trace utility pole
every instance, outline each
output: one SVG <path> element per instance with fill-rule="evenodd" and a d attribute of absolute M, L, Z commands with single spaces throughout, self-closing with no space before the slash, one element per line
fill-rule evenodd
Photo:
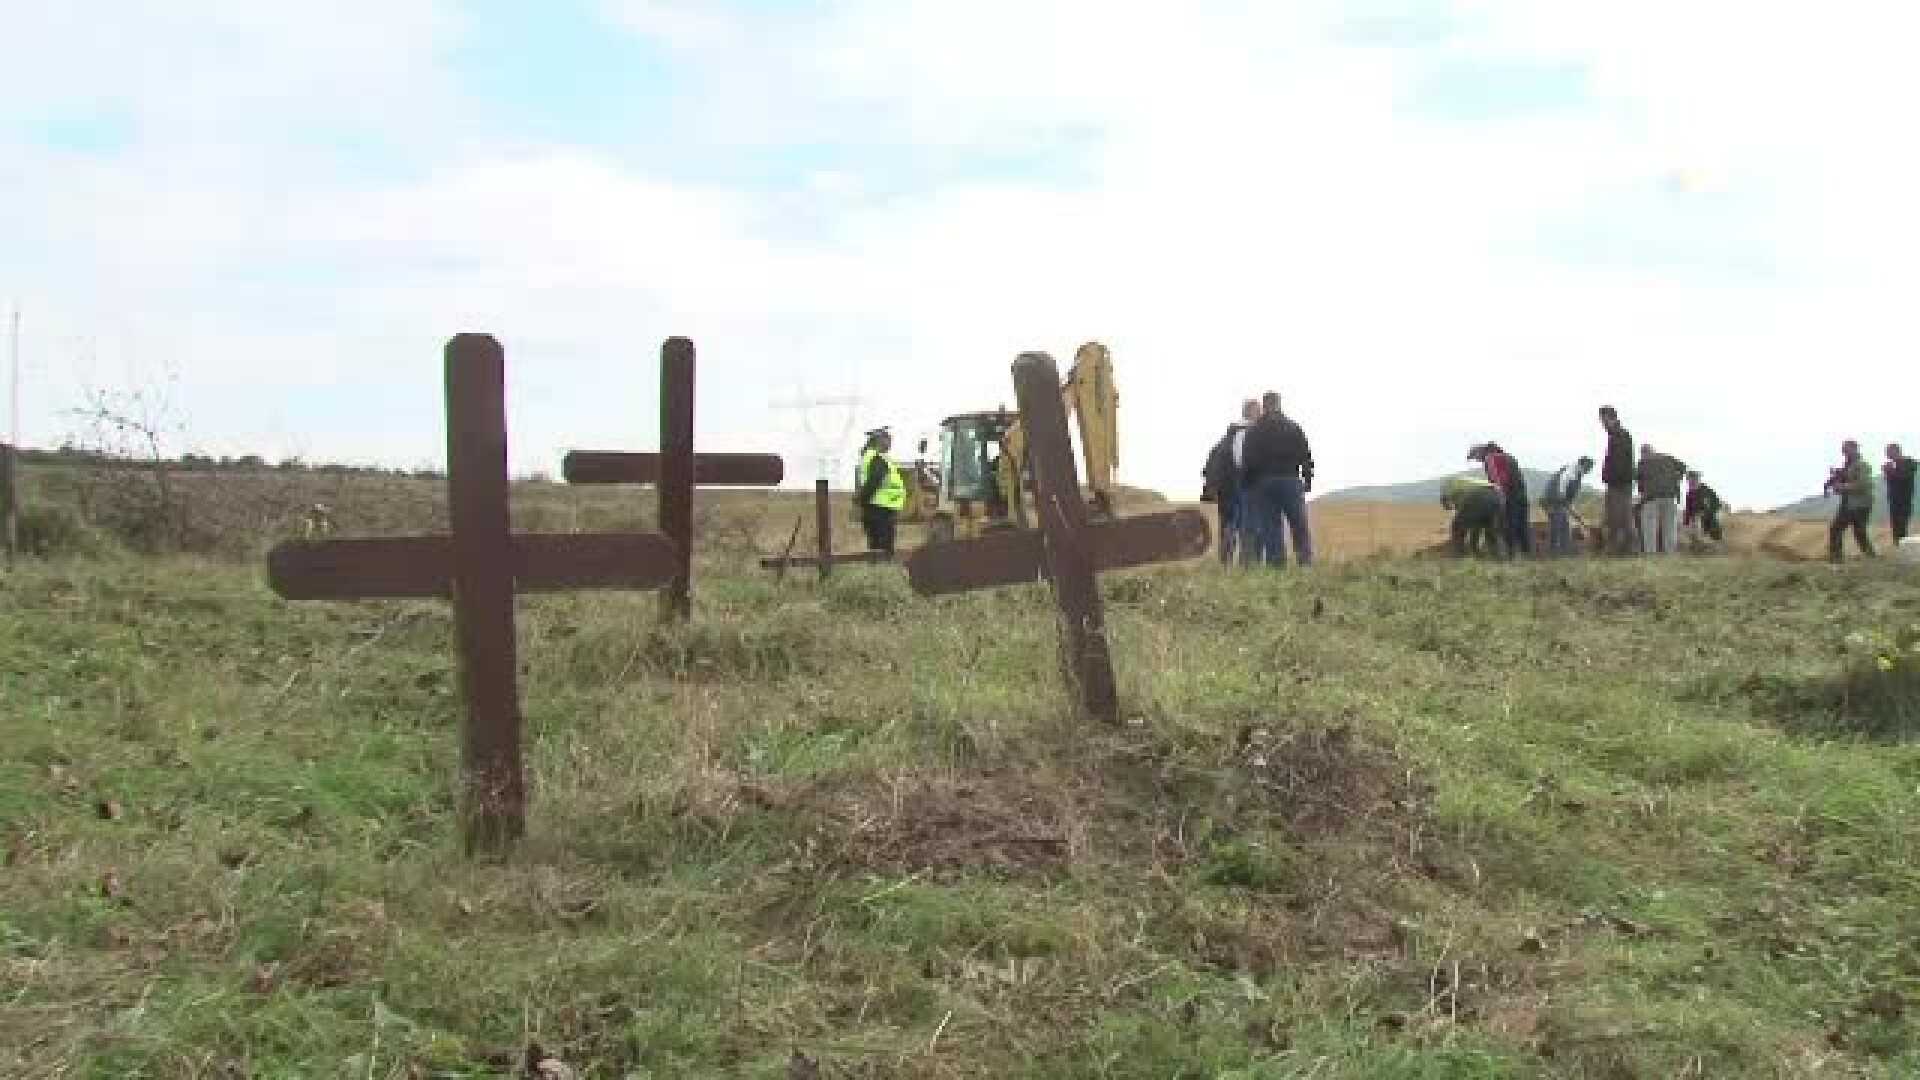
<path fill-rule="evenodd" d="M 7 443 L 0 444 L 0 547 L 4 548 L 6 563 L 10 570 L 16 561 L 19 544 L 19 515 L 18 456 L 20 433 L 20 323 L 21 319 L 20 306 L 16 300 L 11 318 L 10 432 Z"/>
<path fill-rule="evenodd" d="M 857 409 L 863 399 L 853 395 L 803 397 L 770 403 L 774 408 L 796 410 L 800 413 L 803 428 L 807 434 L 816 464 L 817 478 L 831 480 L 832 471 L 851 435 Z M 830 422 L 816 426 L 815 410 L 839 406 L 845 410 L 838 431 L 833 431 Z"/>
<path fill-rule="evenodd" d="M 21 431 L 21 368 L 22 364 L 20 340 L 21 309 L 17 300 L 12 311 L 10 336 L 11 340 L 10 413 L 9 440 L 17 449 L 20 445 Z"/>
<path fill-rule="evenodd" d="M 860 398 L 850 395 L 822 397 L 799 397 L 789 401 L 771 403 L 774 408 L 798 410 L 812 450 L 816 466 L 815 494 L 816 568 L 823 583 L 831 574 L 834 560 L 830 498 L 831 475 L 838 463 L 838 452 L 844 448 L 851 433 Z M 816 428 L 815 410 L 837 406 L 844 409 L 839 429 L 836 433 L 829 422 Z"/>

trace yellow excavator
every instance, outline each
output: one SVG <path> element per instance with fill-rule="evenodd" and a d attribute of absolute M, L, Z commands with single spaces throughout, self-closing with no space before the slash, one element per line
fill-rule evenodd
<path fill-rule="evenodd" d="M 902 520 L 925 523 L 928 543 L 937 543 L 1003 529 L 1031 527 L 1025 433 L 1019 413 L 1002 409 L 956 414 L 940 422 L 938 459 L 928 461 L 926 440 L 922 440 L 909 480 L 909 499 Z M 1066 412 L 1077 424 L 1083 462 L 1083 482 L 1090 491 L 1090 508 L 1096 519 L 1114 517 L 1115 475 L 1118 466 L 1117 399 L 1110 353 L 1103 344 L 1089 341 L 1078 349 L 1061 389 Z"/>

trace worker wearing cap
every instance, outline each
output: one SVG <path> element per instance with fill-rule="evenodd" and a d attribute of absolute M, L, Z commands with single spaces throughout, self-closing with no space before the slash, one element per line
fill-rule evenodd
<path fill-rule="evenodd" d="M 1482 463 L 1487 480 L 1500 492 L 1503 504 L 1503 539 L 1507 555 L 1532 554 L 1532 534 L 1528 493 L 1524 474 L 1516 458 L 1496 442 L 1491 441 L 1470 447 L 1468 460 Z"/>
<path fill-rule="evenodd" d="M 898 516 L 906 501 L 907 490 L 903 474 L 890 456 L 891 438 L 888 429 L 880 428 L 867 433 L 867 441 L 861 457 L 856 483 L 855 502 L 860 514 L 869 551 L 884 552 L 890 559 L 894 553 Z"/>

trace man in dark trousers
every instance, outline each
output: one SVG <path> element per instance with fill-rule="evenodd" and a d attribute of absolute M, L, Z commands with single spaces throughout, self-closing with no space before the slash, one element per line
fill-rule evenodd
<path fill-rule="evenodd" d="M 1230 424 L 1224 436 L 1212 447 L 1204 468 L 1202 501 L 1216 503 L 1219 526 L 1218 551 L 1222 565 L 1231 566 L 1246 529 L 1240 472 L 1246 431 L 1260 417 L 1260 401 L 1249 399 L 1243 402 L 1241 422 Z"/>
<path fill-rule="evenodd" d="M 1456 558 L 1481 557 L 1483 540 L 1487 554 L 1497 559 L 1504 556 L 1506 524 L 1503 500 L 1499 489 L 1489 482 L 1464 475 L 1450 478 L 1443 484 L 1440 502 L 1442 507 L 1453 512 L 1450 533 L 1452 552 Z"/>
<path fill-rule="evenodd" d="M 1542 496 L 1542 504 L 1547 516 L 1549 528 L 1549 555 L 1556 557 L 1569 557 L 1575 553 L 1571 521 L 1577 516 L 1576 508 L 1585 477 L 1594 469 L 1595 463 L 1591 457 L 1582 456 L 1576 460 L 1564 466 L 1549 478 Z"/>
<path fill-rule="evenodd" d="M 1525 478 L 1517 459 L 1493 441 L 1470 448 L 1468 458 L 1483 463 L 1487 480 L 1501 493 L 1504 513 L 1503 536 L 1507 555 L 1531 554 L 1533 549 L 1529 499 Z"/>
<path fill-rule="evenodd" d="M 1599 418 L 1607 434 L 1607 444 L 1601 470 L 1601 481 L 1605 491 L 1604 528 L 1606 549 L 1610 555 L 1623 556 L 1631 554 L 1635 548 L 1634 489 L 1636 478 L 1636 463 L 1631 433 L 1621 423 L 1613 406 L 1602 406 L 1599 411 Z"/>
<path fill-rule="evenodd" d="M 1907 536 L 1912 513 L 1917 462 L 1905 455 L 1900 445 L 1895 443 L 1886 446 L 1886 459 L 1883 469 L 1890 527 L 1896 545 Z"/>
<path fill-rule="evenodd" d="M 897 518 L 906 501 L 906 487 L 903 473 L 889 455 L 891 444 L 890 432 L 883 428 L 868 432 L 856 480 L 855 504 L 859 511 L 869 550 L 883 552 L 889 557 L 894 556 Z"/>
<path fill-rule="evenodd" d="M 1723 541 L 1724 536 L 1720 521 L 1723 504 L 1716 491 L 1702 480 L 1702 474 L 1698 471 L 1688 471 L 1686 475 L 1687 487 L 1681 525 L 1690 530 L 1697 527 L 1716 544 Z"/>
<path fill-rule="evenodd" d="M 1308 440 L 1301 427 L 1282 411 L 1280 395 L 1269 391 L 1262 397 L 1264 415 L 1247 431 L 1243 446 L 1242 467 L 1243 506 L 1253 526 L 1257 550 L 1242 552 L 1242 562 L 1264 561 L 1269 566 L 1285 566 L 1286 557 L 1282 525 L 1290 532 L 1299 565 L 1311 566 L 1313 550 L 1305 496 L 1310 491 L 1315 468 Z"/>
<path fill-rule="evenodd" d="M 1870 559 L 1874 554 L 1868 530 L 1874 499 L 1874 485 L 1871 465 L 1865 460 L 1856 441 L 1848 439 L 1842 446 L 1843 464 L 1830 474 L 1825 491 L 1830 494 L 1839 493 L 1840 505 L 1830 526 L 1829 555 L 1831 562 L 1842 562 L 1845 533 L 1851 530 L 1861 553 Z"/>

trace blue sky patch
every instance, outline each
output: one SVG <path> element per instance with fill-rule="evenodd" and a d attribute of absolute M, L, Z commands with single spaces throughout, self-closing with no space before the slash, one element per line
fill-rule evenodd
<path fill-rule="evenodd" d="M 1592 100 L 1589 72 L 1584 65 L 1563 61 L 1465 53 L 1439 57 L 1420 65 L 1409 77 L 1403 100 L 1412 110 L 1427 115 L 1467 122 L 1498 119 L 1511 116 L 1575 110 L 1587 106 Z"/>
<path fill-rule="evenodd" d="M 646 142 L 649 126 L 672 104 L 674 76 L 670 52 L 647 45 L 604 20 L 589 5 L 572 0 L 551 0 L 537 5 L 501 0 L 470 0 L 463 10 L 468 20 L 468 40 L 451 58 L 465 89 L 509 125 L 514 135 L 615 151 Z"/>
<path fill-rule="evenodd" d="M 56 110 L 43 114 L 34 126 L 39 141 L 52 149 L 85 154 L 108 154 L 123 148 L 132 138 L 131 124 L 125 114 L 119 110 L 103 107 Z"/>
<path fill-rule="evenodd" d="M 1342 42 L 1355 45 L 1391 48 L 1413 48 L 1434 46 L 1455 39 L 1468 29 L 1469 21 L 1452 0 L 1351 0 L 1343 5 L 1337 33 Z"/>

